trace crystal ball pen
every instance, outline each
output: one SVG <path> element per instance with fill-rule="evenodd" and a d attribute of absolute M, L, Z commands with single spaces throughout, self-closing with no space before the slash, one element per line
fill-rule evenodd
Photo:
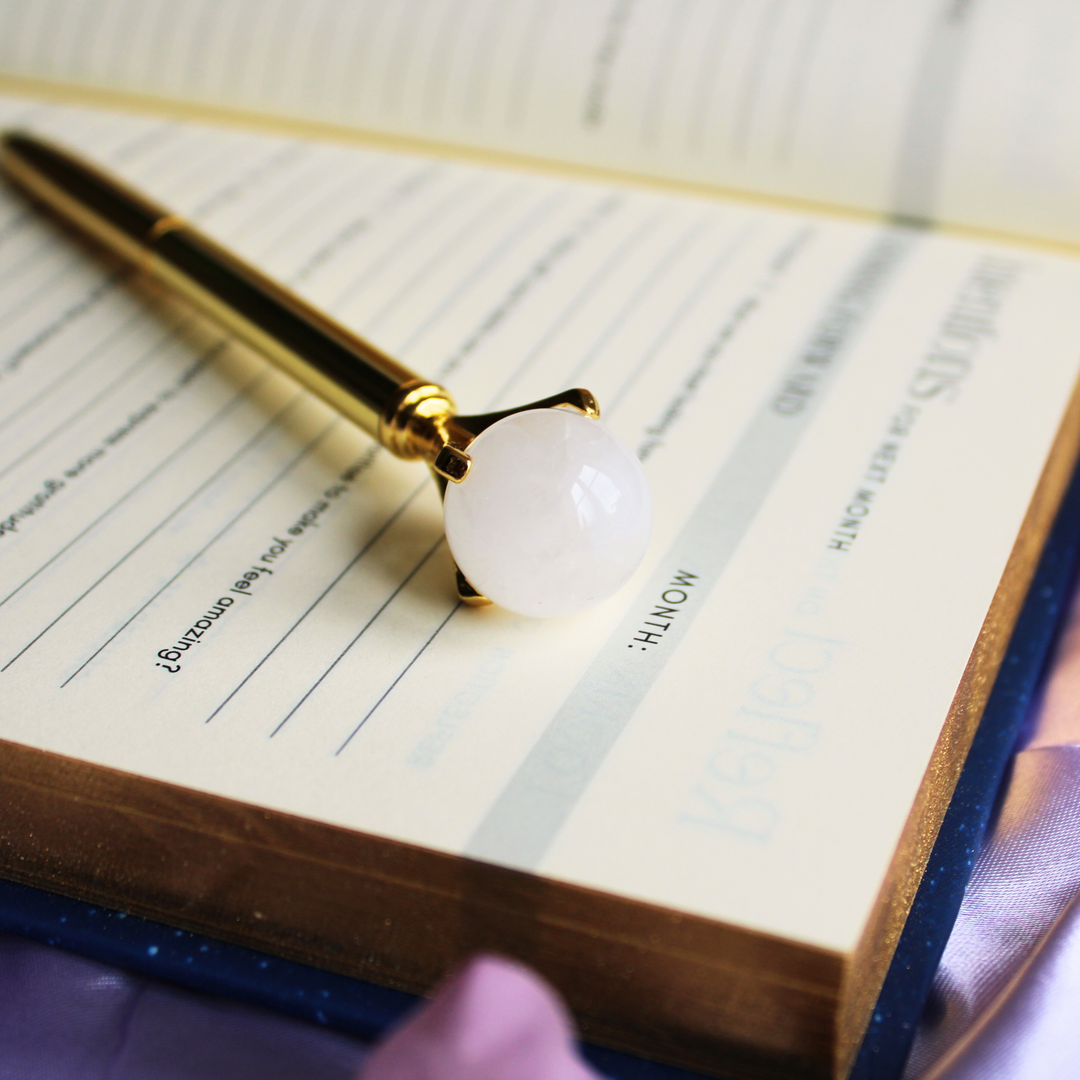
<path fill-rule="evenodd" d="M 644 556 L 651 529 L 652 502 L 644 472 L 632 450 L 599 420 L 599 406 L 589 390 L 573 389 L 517 408 L 481 415 L 459 415 L 447 390 L 415 373 L 194 228 L 189 223 L 67 149 L 22 132 L 8 132 L 0 143 L 0 166 L 10 179 L 57 215 L 195 306 L 293 377 L 399 457 L 427 463 L 443 497 L 446 537 L 457 568 L 457 593 L 469 604 L 493 602 L 523 615 L 562 616 L 586 610 L 613 595 L 630 577 Z"/>

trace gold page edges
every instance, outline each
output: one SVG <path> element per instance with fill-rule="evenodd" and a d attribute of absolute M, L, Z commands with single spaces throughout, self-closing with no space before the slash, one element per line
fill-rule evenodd
<path fill-rule="evenodd" d="M 823 1079 L 831 1075 L 835 1051 L 835 1022 L 846 958 L 837 954 L 587 889 L 267 810 L 14 744 L 0 741 L 0 875 L 346 974 L 415 992 L 425 992 L 466 956 L 479 950 L 506 952 L 534 966 L 565 995 L 587 1040 L 705 1072 L 754 1080 L 797 1076 Z"/>
<path fill-rule="evenodd" d="M 975 645 L 960 682 L 873 911 L 856 948 L 841 999 L 837 1077 L 846 1077 L 854 1064 L 890 964 L 982 716 L 1047 539 L 1080 456 L 1080 383 L 1076 385 Z"/>

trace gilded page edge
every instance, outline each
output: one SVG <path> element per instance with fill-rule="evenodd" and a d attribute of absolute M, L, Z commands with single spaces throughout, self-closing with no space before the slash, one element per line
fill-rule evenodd
<path fill-rule="evenodd" d="M 1080 455 L 1080 381 L 1075 386 L 1001 578 L 962 677 L 871 914 L 852 955 L 839 1010 L 837 1077 L 846 1077 L 853 1067 L 873 1010 L 991 692 L 1046 541 Z"/>
<path fill-rule="evenodd" d="M 3 740 L 0 745 L 0 872 L 10 879 L 415 993 L 427 990 L 464 956 L 479 950 L 507 951 L 537 968 L 564 992 L 590 1040 L 691 1068 L 747 1077 L 829 1076 L 845 958 L 841 954 L 569 884 L 261 808 Z"/>

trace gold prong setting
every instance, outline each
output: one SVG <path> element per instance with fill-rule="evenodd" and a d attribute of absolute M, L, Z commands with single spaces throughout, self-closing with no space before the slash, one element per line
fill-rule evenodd
<path fill-rule="evenodd" d="M 473 458 L 469 450 L 474 441 L 499 422 L 523 413 L 541 410 L 555 410 L 576 414 L 599 421 L 600 408 L 595 396 L 586 388 L 573 388 L 547 398 L 510 409 L 475 415 L 457 415 L 449 392 L 438 385 L 416 381 L 402 386 L 395 399 L 382 415 L 379 427 L 379 440 L 397 456 L 410 459 L 421 458 L 428 463 L 445 503 L 448 485 L 462 485 L 472 473 Z M 477 606 L 491 603 L 456 564 L 455 568 L 458 597 L 466 604 Z"/>
<path fill-rule="evenodd" d="M 454 424 L 476 432 L 468 447 L 471 460 L 467 483 L 442 483 L 447 539 L 460 573 L 471 589 L 512 611 L 529 616 L 563 616 L 586 610 L 610 596 L 628 580 L 644 556 L 651 530 L 651 500 L 644 471 L 635 453 L 598 419 L 599 410 L 591 396 L 575 391 L 522 408 L 480 417 L 454 417 Z"/>

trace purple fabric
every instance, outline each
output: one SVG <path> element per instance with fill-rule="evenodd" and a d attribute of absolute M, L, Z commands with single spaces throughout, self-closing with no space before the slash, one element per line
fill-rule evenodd
<path fill-rule="evenodd" d="M 236 1080 L 252 1076 L 264 1080 L 353 1080 L 359 1073 L 367 1049 L 344 1036 L 243 1005 L 185 991 L 19 938 L 0 934 L 0 1080 Z"/>
<path fill-rule="evenodd" d="M 0 935 L 0 1080 L 222 1080 L 248 1076 L 276 1080 L 597 1080 L 575 1051 L 567 1013 L 551 989 L 520 965 L 489 957 L 475 958 L 372 1054 L 357 1040 L 252 1008 L 176 989 L 21 939 Z M 982 852 L 935 982 L 932 996 L 904 1080 L 1049 1080 L 1080 1073 L 1080 820 L 1080 601 L 1078 594 L 1030 733 L 1016 757 L 993 830 Z"/>
<path fill-rule="evenodd" d="M 369 1049 L 357 1040 L 262 1010 L 178 989 L 20 938 L 0 934 L 0 1080 L 232 1080 L 254 1076 L 262 1080 L 596 1080 L 597 1075 L 578 1058 L 569 1017 L 554 991 L 523 966 L 501 958 L 480 956 L 469 963 L 377 1049 L 364 1069 Z"/>
<path fill-rule="evenodd" d="M 1055 1078 L 1080 1074 L 1080 848 L 1080 595 L 1078 591 L 1029 732 L 1015 758 L 992 833 L 981 852 L 934 983 L 931 999 L 905 1074 L 905 1080 L 975 1080 Z"/>

